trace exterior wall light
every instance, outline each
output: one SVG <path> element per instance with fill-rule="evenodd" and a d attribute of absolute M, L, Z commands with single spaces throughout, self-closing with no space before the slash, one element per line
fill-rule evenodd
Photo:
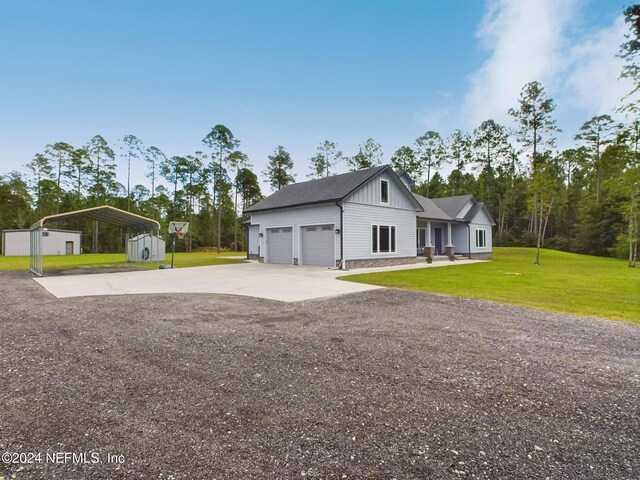
<path fill-rule="evenodd" d="M 263 233 L 259 233 L 259 238 L 263 238 L 264 234 L 263 236 Z"/>
<path fill-rule="evenodd" d="M 335 234 L 337 235 L 341 233 L 340 229 L 335 229 Z"/>

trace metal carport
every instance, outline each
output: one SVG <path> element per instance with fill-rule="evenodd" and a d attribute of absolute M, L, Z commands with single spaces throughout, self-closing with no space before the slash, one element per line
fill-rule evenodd
<path fill-rule="evenodd" d="M 101 206 L 91 208 L 47 216 L 44 217 L 30 227 L 30 271 L 39 276 L 43 276 L 42 245 L 42 238 L 46 225 L 49 223 L 82 217 L 97 221 L 109 223 L 125 229 L 127 237 L 127 241 L 124 245 L 128 245 L 128 239 L 130 234 L 151 233 L 157 239 L 161 225 L 155 220 L 151 219 L 109 206 Z M 156 263 L 159 268 L 159 260 L 147 263 Z M 156 252 L 159 246 L 156 245 Z"/>

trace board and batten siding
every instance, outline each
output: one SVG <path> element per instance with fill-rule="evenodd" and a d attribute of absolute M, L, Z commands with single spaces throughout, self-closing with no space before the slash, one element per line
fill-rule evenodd
<path fill-rule="evenodd" d="M 386 172 L 375 177 L 367 182 L 346 198 L 344 202 L 350 202 L 371 205 L 379 205 L 383 207 L 388 207 L 406 209 L 411 210 L 415 214 L 415 204 L 408 198 L 408 192 L 402 191 L 407 189 L 398 178 L 392 179 Z M 380 186 L 381 180 L 385 180 L 389 182 L 389 200 L 388 204 L 382 204 L 380 200 L 381 196 Z"/>
<path fill-rule="evenodd" d="M 345 260 L 357 260 L 383 258 L 406 257 L 416 256 L 416 215 L 415 210 L 409 210 L 348 202 L 344 203 L 344 229 L 345 235 L 344 250 Z M 396 253 L 372 253 L 371 231 L 374 224 L 396 226 Z"/>
<path fill-rule="evenodd" d="M 305 226 L 333 224 L 335 229 L 340 227 L 340 210 L 338 206 L 334 204 L 323 204 L 300 207 L 285 208 L 271 211 L 257 212 L 251 214 L 251 225 L 259 224 L 259 233 L 263 233 L 263 238 L 258 238 L 260 249 L 260 255 L 264 258 L 266 250 L 266 241 L 267 237 L 266 230 L 270 228 L 292 227 L 293 239 L 293 258 L 296 261 L 300 258 L 301 236 L 300 228 Z M 336 235 L 336 259 L 340 259 L 340 235 Z"/>

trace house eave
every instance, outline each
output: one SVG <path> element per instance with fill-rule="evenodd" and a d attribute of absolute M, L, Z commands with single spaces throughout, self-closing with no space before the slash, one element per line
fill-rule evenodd
<path fill-rule="evenodd" d="M 242 213 L 249 214 L 258 213 L 268 211 L 281 210 L 286 209 L 317 205 L 339 202 L 343 200 L 343 198 L 336 198 L 334 199 L 325 199 L 311 202 L 299 203 L 290 205 L 274 207 L 267 208 L 253 209 L 247 209 Z"/>

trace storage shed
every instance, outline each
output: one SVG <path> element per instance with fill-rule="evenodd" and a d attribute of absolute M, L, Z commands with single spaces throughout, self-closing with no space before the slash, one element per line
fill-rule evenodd
<path fill-rule="evenodd" d="M 158 235 L 146 233 L 129 238 L 127 244 L 127 261 L 136 263 L 143 262 L 154 262 L 159 261 L 161 262 L 165 260 L 165 255 L 166 245 L 164 240 Z"/>
<path fill-rule="evenodd" d="M 82 233 L 78 231 L 51 229 L 44 228 L 41 233 L 42 235 L 42 255 L 79 255 L 81 252 L 81 239 Z M 30 230 L 26 229 L 16 229 L 2 231 L 2 255 L 7 256 L 30 256 Z"/>

